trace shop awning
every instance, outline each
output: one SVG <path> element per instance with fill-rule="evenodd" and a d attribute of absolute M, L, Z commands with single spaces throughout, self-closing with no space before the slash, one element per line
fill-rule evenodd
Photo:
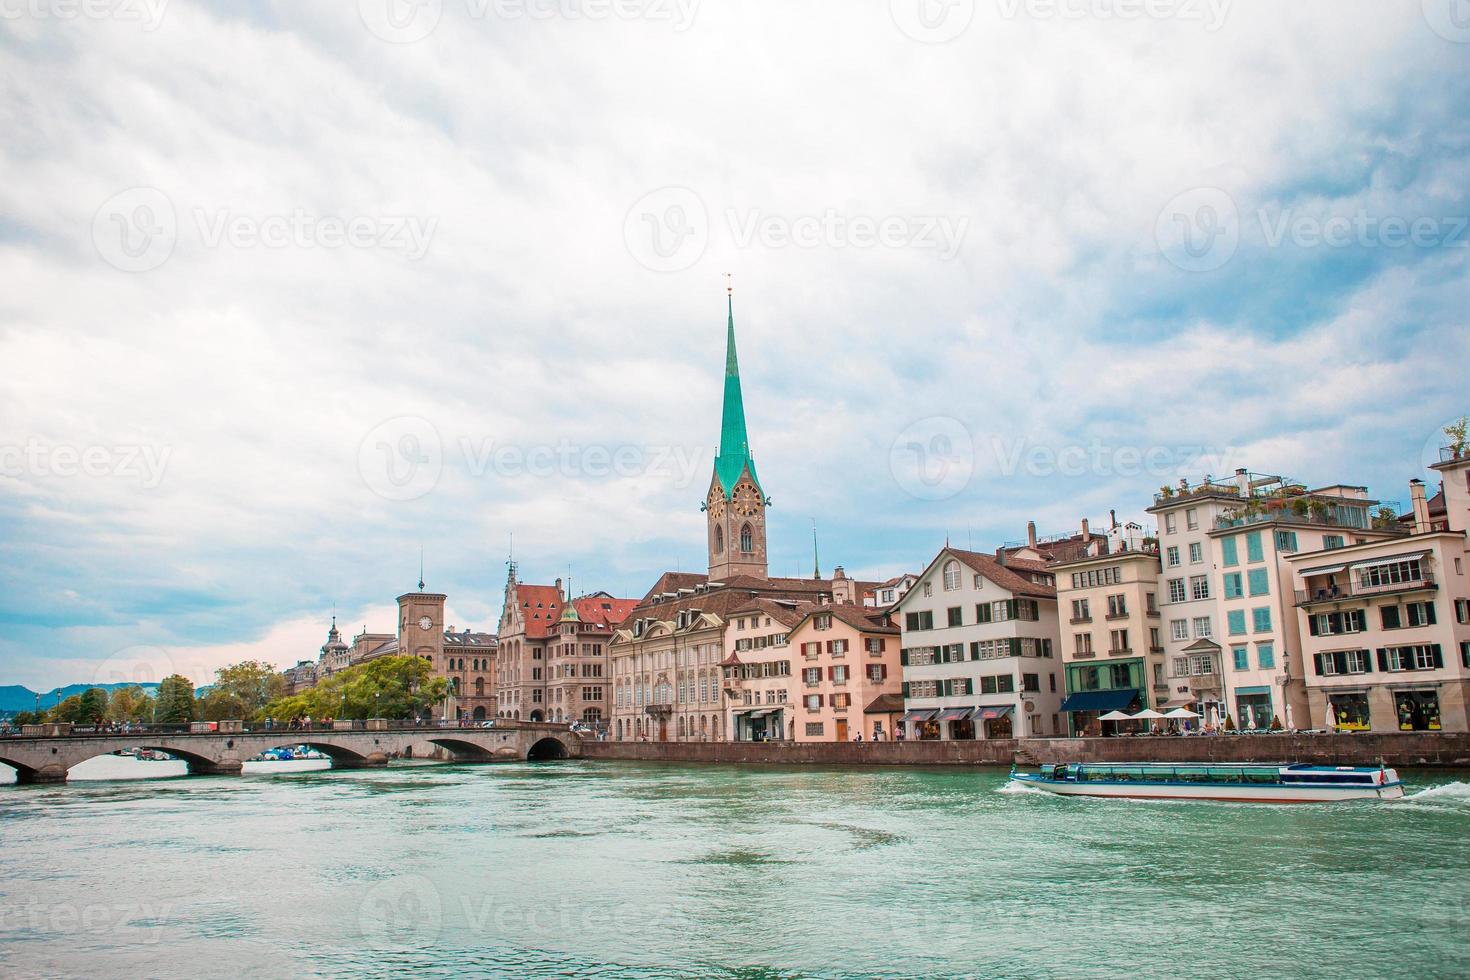
<path fill-rule="evenodd" d="M 762 718 L 774 714 L 781 710 L 780 708 L 767 708 L 755 711 L 751 715 L 751 719 Z"/>
<path fill-rule="evenodd" d="M 975 709 L 973 715 L 973 719 L 977 721 L 987 721 L 996 720 L 1004 717 L 1012 711 L 1013 706 L 1009 705 L 1003 706 L 983 706 Z"/>
<path fill-rule="evenodd" d="M 1138 698 L 1137 690 L 1126 690 L 1096 691 L 1074 693 L 1066 698 L 1061 706 L 1061 712 L 1094 711 L 1102 712 L 1125 709 Z"/>
<path fill-rule="evenodd" d="M 942 709 L 937 720 L 941 722 L 946 722 L 960 720 L 970 716 L 974 709 L 969 707 L 964 707 L 960 708 L 950 708 Z"/>
<path fill-rule="evenodd" d="M 906 712 L 901 720 L 905 722 L 919 722 L 932 720 L 938 712 L 934 709 L 916 709 Z"/>
<path fill-rule="evenodd" d="M 1346 569 L 1346 563 L 1340 563 L 1340 564 L 1302 569 L 1300 573 L 1303 577 L 1338 573 Z"/>

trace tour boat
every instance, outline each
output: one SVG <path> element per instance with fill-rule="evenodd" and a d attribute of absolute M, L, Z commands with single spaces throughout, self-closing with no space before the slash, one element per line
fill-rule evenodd
<path fill-rule="evenodd" d="M 1394 768 L 1345 766 L 1220 764 L 1054 764 L 1041 766 L 1038 773 L 1011 772 L 1011 779 L 1021 785 L 1064 796 L 1281 803 L 1330 802 L 1375 799 L 1398 799 L 1404 796 L 1403 784 Z"/>

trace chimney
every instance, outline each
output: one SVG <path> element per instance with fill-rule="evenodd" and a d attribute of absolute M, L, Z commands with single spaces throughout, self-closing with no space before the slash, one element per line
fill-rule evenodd
<path fill-rule="evenodd" d="M 996 561 L 1001 565 L 1005 566 L 1007 562 L 1007 554 L 1005 549 L 1003 546 L 997 548 L 995 554 Z"/>
<path fill-rule="evenodd" d="M 1248 471 L 1244 468 L 1237 468 L 1235 472 L 1237 486 L 1242 497 L 1250 497 L 1250 481 Z"/>
<path fill-rule="evenodd" d="M 1116 510 L 1111 508 L 1109 512 L 1110 520 L 1110 529 L 1115 529 L 1119 526 L 1116 517 Z"/>
<path fill-rule="evenodd" d="M 1037 540 L 1036 525 L 1034 521 L 1028 521 L 1027 530 L 1027 545 L 1031 548 L 1035 548 L 1037 544 Z"/>
<path fill-rule="evenodd" d="M 1084 517 L 1081 522 L 1081 536 L 1084 541 L 1090 540 L 1090 527 L 1088 519 Z"/>
<path fill-rule="evenodd" d="M 1416 478 L 1410 481 L 1410 489 L 1412 505 L 1413 525 L 1415 534 L 1424 534 L 1430 530 L 1429 516 L 1424 484 L 1422 480 Z"/>

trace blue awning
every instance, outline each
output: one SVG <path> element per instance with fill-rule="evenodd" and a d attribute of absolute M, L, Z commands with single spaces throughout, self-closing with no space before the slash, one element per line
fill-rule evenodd
<path fill-rule="evenodd" d="M 1125 709 L 1138 698 L 1138 691 L 1133 689 L 1121 690 L 1081 692 L 1068 696 L 1061 705 L 1061 712 L 1092 711 L 1104 712 Z"/>

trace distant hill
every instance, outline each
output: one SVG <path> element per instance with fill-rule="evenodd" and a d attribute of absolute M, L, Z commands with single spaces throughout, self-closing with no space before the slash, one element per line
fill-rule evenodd
<path fill-rule="evenodd" d="M 150 682 L 136 685 L 125 683 L 95 684 L 72 684 L 59 688 L 59 694 L 53 693 L 54 689 L 41 693 L 41 708 L 48 708 L 73 695 L 79 694 L 89 688 L 96 687 L 111 691 L 122 687 L 140 686 L 151 693 L 158 687 L 157 683 Z M 10 713 L 36 709 L 37 692 L 20 685 L 0 686 L 0 712 Z"/>

